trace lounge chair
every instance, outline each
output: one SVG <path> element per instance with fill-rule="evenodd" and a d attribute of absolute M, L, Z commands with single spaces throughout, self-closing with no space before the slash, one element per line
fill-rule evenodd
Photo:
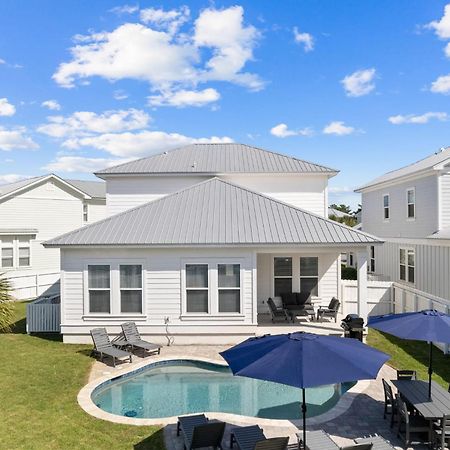
<path fill-rule="evenodd" d="M 384 418 L 386 419 L 387 415 L 391 415 L 391 428 L 393 427 L 396 417 L 398 413 L 397 402 L 396 398 L 394 396 L 391 386 L 387 383 L 385 379 L 382 379 L 384 394 L 385 401 L 384 408 Z"/>
<path fill-rule="evenodd" d="M 255 425 L 253 426 L 248 426 L 239 428 L 235 428 L 231 431 L 230 448 L 233 448 L 235 443 L 240 450 L 285 450 L 288 444 L 289 438 L 287 437 L 266 438 L 262 430 L 259 426 Z"/>
<path fill-rule="evenodd" d="M 398 431 L 397 432 L 398 437 L 404 437 L 405 443 L 405 447 L 409 446 L 411 442 L 411 434 L 416 433 L 427 433 L 430 438 L 430 423 L 422 417 L 417 415 L 410 415 L 408 411 L 407 407 L 404 401 L 399 397 L 397 399 L 399 415 Z M 402 436 L 402 430 L 404 424 L 404 436 Z"/>
<path fill-rule="evenodd" d="M 271 319 L 273 323 L 277 320 L 283 320 L 287 321 L 291 319 L 286 309 L 282 307 L 277 307 L 274 302 L 272 298 L 267 299 L 267 303 L 271 315 Z"/>
<path fill-rule="evenodd" d="M 126 351 L 114 347 L 110 340 L 105 328 L 97 328 L 91 330 L 90 333 L 94 344 L 94 348 L 92 352 L 100 355 L 100 358 L 103 362 L 104 356 L 108 356 L 112 358 L 114 368 L 115 367 L 116 359 L 124 358 L 128 358 L 130 363 L 132 362 L 132 354 Z"/>
<path fill-rule="evenodd" d="M 334 318 L 335 322 L 337 322 L 337 317 L 340 305 L 340 301 L 334 297 L 333 297 L 330 302 L 328 306 L 329 307 L 319 307 L 318 311 L 317 312 L 317 321 L 318 321 L 326 317 L 329 317 Z"/>
<path fill-rule="evenodd" d="M 416 380 L 417 378 L 417 374 L 415 370 L 397 370 L 397 380 Z"/>
<path fill-rule="evenodd" d="M 348 446 L 340 447 L 340 450 L 371 450 L 373 449 L 373 445 L 370 441 L 369 443 L 359 443 L 353 444 Z"/>
<path fill-rule="evenodd" d="M 372 445 L 372 450 L 395 450 L 395 447 L 387 441 L 382 437 L 378 435 L 374 435 L 376 436 L 372 436 L 363 438 L 359 438 L 355 439 L 355 443 L 360 444 L 371 443 Z"/>
<path fill-rule="evenodd" d="M 318 430 L 314 431 L 306 431 L 306 446 L 308 450 L 339 450 L 339 446 L 332 440 L 328 433 L 322 430 Z M 297 434 L 299 449 L 303 449 L 303 431 Z"/>
<path fill-rule="evenodd" d="M 198 415 L 184 416 L 178 417 L 177 428 L 177 436 L 183 433 L 184 445 L 185 450 L 190 450 L 207 447 L 212 447 L 215 449 L 222 449 L 222 441 L 225 429 L 225 422 L 211 421 L 203 414 Z"/>
<path fill-rule="evenodd" d="M 119 345 L 125 345 L 131 347 L 132 352 L 135 348 L 139 348 L 143 350 L 143 352 L 147 351 L 151 352 L 155 352 L 160 355 L 161 345 L 151 343 L 142 339 L 135 323 L 133 322 L 127 322 L 122 324 L 122 335 L 123 341 L 119 341 Z"/>

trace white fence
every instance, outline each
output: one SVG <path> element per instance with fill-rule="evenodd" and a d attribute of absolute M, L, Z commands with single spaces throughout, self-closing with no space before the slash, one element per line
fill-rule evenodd
<path fill-rule="evenodd" d="M 27 305 L 26 312 L 26 327 L 27 333 L 42 332 L 60 332 L 60 299 L 59 294 L 50 296 L 46 296 L 39 298 L 35 301 Z"/>
<path fill-rule="evenodd" d="M 49 272 L 49 273 L 17 275 L 8 277 L 14 290 L 14 296 L 20 300 L 37 297 L 45 293 L 46 294 L 57 293 L 60 289 L 60 272 Z"/>

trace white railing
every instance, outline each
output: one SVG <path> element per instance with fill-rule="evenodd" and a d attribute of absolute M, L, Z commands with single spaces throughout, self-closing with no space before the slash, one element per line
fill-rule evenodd
<path fill-rule="evenodd" d="M 59 292 L 60 272 L 43 272 L 45 273 L 22 274 L 21 275 L 7 276 L 13 288 L 13 296 L 19 300 L 22 300 L 37 297 L 45 293 L 46 294 L 55 293 Z"/>
<path fill-rule="evenodd" d="M 59 294 L 54 294 L 56 295 L 44 296 L 39 298 L 35 301 L 27 305 L 26 312 L 26 327 L 27 333 L 42 332 L 60 332 L 60 298 Z"/>

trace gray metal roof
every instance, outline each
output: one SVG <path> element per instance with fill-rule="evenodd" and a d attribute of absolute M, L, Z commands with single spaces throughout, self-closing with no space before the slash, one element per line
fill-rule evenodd
<path fill-rule="evenodd" d="M 193 144 L 152 156 L 105 169 L 96 173 L 100 178 L 104 175 L 119 174 L 184 174 L 189 173 L 200 174 L 249 173 L 321 173 L 335 175 L 337 171 L 330 168 L 285 155 L 242 144 L 232 143 L 209 143 L 207 144 Z"/>
<path fill-rule="evenodd" d="M 76 189 L 84 193 L 93 198 L 106 198 L 106 190 L 105 183 L 101 181 L 79 180 L 75 180 L 63 179 L 53 174 L 44 175 L 25 179 L 16 182 L 0 185 L 0 197 L 3 197 L 11 193 L 24 188 L 32 184 L 50 177 L 64 181 Z"/>
<path fill-rule="evenodd" d="M 157 245 L 180 245 L 185 246 L 208 245 L 257 245 L 310 244 L 367 244 L 381 242 L 374 237 L 341 224 L 321 217 L 217 178 L 213 178 L 151 202 L 47 241 L 46 246 L 61 247 L 65 246 L 126 245 L 146 246 Z"/>
<path fill-rule="evenodd" d="M 355 191 L 359 192 L 365 189 L 376 185 L 395 180 L 420 172 L 432 169 L 450 158 L 450 147 L 447 147 L 423 159 L 401 168 L 387 173 L 374 179 L 368 183 L 356 189 Z"/>

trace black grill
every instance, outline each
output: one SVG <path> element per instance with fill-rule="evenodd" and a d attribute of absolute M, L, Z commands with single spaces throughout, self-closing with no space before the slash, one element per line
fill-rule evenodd
<path fill-rule="evenodd" d="M 346 338 L 355 338 L 361 341 L 363 340 L 364 320 L 356 314 L 349 314 L 341 321 L 341 326 L 344 330 L 344 334 Z"/>

